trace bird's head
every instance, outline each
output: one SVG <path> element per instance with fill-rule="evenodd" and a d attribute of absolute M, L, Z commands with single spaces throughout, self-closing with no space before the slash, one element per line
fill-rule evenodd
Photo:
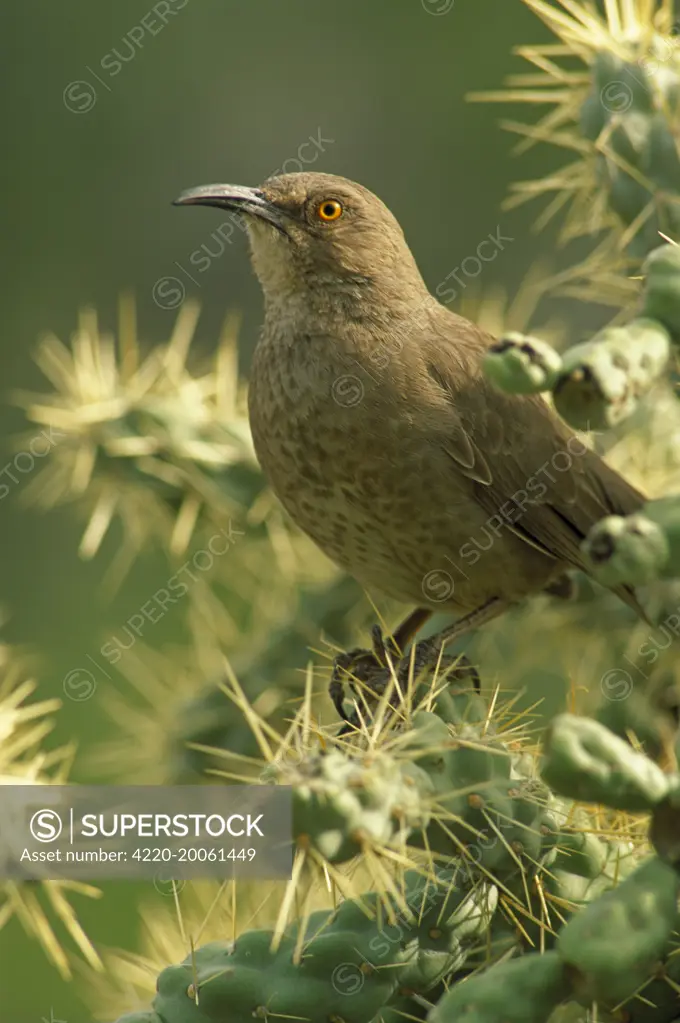
<path fill-rule="evenodd" d="M 208 185 L 186 191 L 174 202 L 178 205 L 209 205 L 244 216 L 250 240 L 254 268 L 267 296 L 331 289 L 341 292 L 360 292 L 377 288 L 391 294 L 425 288 L 398 222 L 382 201 L 362 186 L 342 177 L 323 173 L 300 172 L 271 177 L 258 188 L 230 185 Z"/>

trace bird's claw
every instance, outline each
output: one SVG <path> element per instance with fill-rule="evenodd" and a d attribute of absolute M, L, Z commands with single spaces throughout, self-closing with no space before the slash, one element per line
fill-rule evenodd
<path fill-rule="evenodd" d="M 335 659 L 329 689 L 329 694 L 338 714 L 344 723 L 340 735 L 359 725 L 359 713 L 357 707 L 351 715 L 347 714 L 344 705 L 346 685 L 355 697 L 362 694 L 361 704 L 368 710 L 372 702 L 380 698 L 392 682 L 393 688 L 390 703 L 396 706 L 413 684 L 427 671 L 446 679 L 447 686 L 464 680 L 479 691 L 480 683 L 476 670 L 464 656 L 444 653 L 437 636 L 419 642 L 405 655 L 400 654 L 392 637 L 386 640 L 380 627 L 376 625 L 371 631 L 372 649 L 357 648 L 341 654 Z"/>
<path fill-rule="evenodd" d="M 347 684 L 354 695 L 358 684 L 377 694 L 383 692 L 391 673 L 391 665 L 400 656 L 391 637 L 386 641 L 380 625 L 375 625 L 371 631 L 371 649 L 357 648 L 342 653 L 335 658 L 329 688 L 329 695 L 340 718 L 348 724 L 355 724 L 355 715 L 349 718 L 344 708 L 345 688 Z"/>
<path fill-rule="evenodd" d="M 382 628 L 376 623 L 371 630 L 372 651 L 377 664 L 384 668 L 389 667 L 390 663 L 397 661 L 402 658 L 402 653 L 399 649 L 394 639 L 390 634 L 386 640 Z"/>

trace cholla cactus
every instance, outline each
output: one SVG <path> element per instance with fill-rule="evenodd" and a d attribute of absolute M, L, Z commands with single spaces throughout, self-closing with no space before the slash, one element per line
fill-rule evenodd
<path fill-rule="evenodd" d="M 543 1020 L 562 1002 L 600 1003 L 604 1011 L 625 1003 L 626 1018 L 635 1020 L 638 990 L 661 983 L 660 1001 L 670 1010 L 676 997 L 673 931 L 679 925 L 680 855 L 674 831 L 680 776 L 666 774 L 599 724 L 565 714 L 548 733 L 540 780 L 535 748 L 498 717 L 472 689 L 446 688 L 442 678 L 436 686 L 414 691 L 417 712 L 402 704 L 390 726 L 381 714 L 344 749 L 326 744 L 309 752 L 315 729 L 306 709 L 274 752 L 271 735 L 252 719 L 271 764 L 269 777 L 293 786 L 295 839 L 299 850 L 290 891 L 304 908 L 296 922 L 287 919 L 294 897 L 285 894 L 274 927 L 240 931 L 190 950 L 186 960 L 161 972 L 152 1009 L 137 1009 L 118 1023 L 198 1023 L 272 1015 L 301 1016 L 316 1023 L 338 1018 L 361 1023 L 405 1017 L 438 1020 Z M 334 909 L 313 909 L 300 851 L 321 865 L 343 897 Z M 367 878 L 352 875 L 351 863 L 360 851 L 380 888 L 367 892 Z M 651 854 L 635 812 L 653 811 L 652 837 L 658 855 Z M 570 796 L 609 804 L 610 814 L 573 803 Z M 655 965 L 666 958 L 663 975 Z M 290 765 L 291 752 L 303 759 Z"/>
<path fill-rule="evenodd" d="M 2 645 L 0 649 L 0 785 L 36 785 L 65 784 L 74 753 L 73 746 L 64 746 L 48 752 L 42 747 L 54 725 L 53 716 L 61 702 L 55 699 L 28 702 L 35 692 L 35 683 L 23 677 L 21 668 L 14 664 L 10 649 Z M 87 884 L 71 881 L 42 881 L 36 884 L 7 881 L 0 881 L 0 929 L 16 918 L 28 935 L 39 942 L 50 960 L 66 980 L 72 976 L 70 958 L 65 946 L 66 939 L 95 971 L 102 970 L 102 963 L 94 947 L 84 932 L 70 903 L 72 895 L 96 898 L 100 896 L 99 890 Z"/>
<path fill-rule="evenodd" d="M 552 109 L 534 124 L 503 121 L 505 128 L 524 136 L 517 150 L 523 153 L 539 142 L 552 144 L 576 156 L 568 164 L 546 178 L 514 184 L 507 207 L 517 206 L 537 197 L 552 197 L 536 225 L 540 229 L 561 211 L 567 210 L 560 237 L 565 242 L 584 236 L 600 236 L 600 245 L 583 263 L 554 277 L 554 284 L 588 298 L 620 305 L 630 293 L 625 277 L 659 241 L 659 232 L 675 237 L 680 233 L 680 44 L 675 32 L 674 0 L 605 0 L 602 6 L 577 0 L 523 0 L 556 35 L 557 43 L 519 46 L 516 52 L 536 70 L 529 74 L 512 76 L 505 91 L 471 96 L 476 100 L 550 105 Z"/>
<path fill-rule="evenodd" d="M 558 791 L 620 809 L 646 810 L 651 814 L 650 837 L 656 851 L 636 867 L 625 879 L 585 907 L 560 930 L 554 951 L 493 966 L 486 973 L 458 985 L 441 1000 L 429 1017 L 432 1023 L 455 1021 L 544 1021 L 557 1006 L 571 1000 L 624 1020 L 671 1020 L 680 1008 L 678 980 L 677 933 L 680 926 L 680 846 L 678 842 L 680 774 L 667 775 L 598 723 L 566 715 L 555 719 L 546 737 L 542 777 Z"/>
<path fill-rule="evenodd" d="M 238 381 L 236 362 L 237 319 L 228 318 L 213 363 L 204 375 L 193 376 L 186 364 L 200 311 L 196 302 L 183 303 L 169 341 L 142 356 L 137 338 L 134 304 L 128 296 L 121 298 L 118 347 L 111 336 L 100 333 L 94 309 L 83 310 L 70 350 L 51 334 L 43 340 L 36 355 L 39 366 L 56 389 L 52 395 L 21 395 L 29 420 L 53 429 L 55 440 L 46 465 L 31 488 L 35 499 L 46 505 L 77 498 L 90 512 L 81 544 L 81 555 L 94 556 L 116 515 L 123 521 L 128 557 L 136 554 L 150 536 L 160 537 L 174 554 L 186 551 L 201 514 L 221 523 L 243 510 L 243 498 L 252 503 L 264 488 L 255 462 L 245 410 L 245 391 Z"/>
<path fill-rule="evenodd" d="M 163 881 L 157 884 L 152 898 L 145 899 L 139 907 L 140 953 L 129 953 L 122 949 L 108 949 L 101 952 L 105 972 L 89 973 L 85 998 L 91 1003 L 94 1017 L 106 1023 L 122 1012 L 134 1009 L 140 1011 L 151 1001 L 155 992 L 157 976 L 168 963 L 183 959 L 203 943 L 235 937 L 239 929 L 251 926 L 262 916 L 261 895 L 245 885 L 240 885 L 237 898 L 233 882 L 194 882 L 190 884 Z M 270 899 L 276 898 L 276 892 L 272 889 Z"/>

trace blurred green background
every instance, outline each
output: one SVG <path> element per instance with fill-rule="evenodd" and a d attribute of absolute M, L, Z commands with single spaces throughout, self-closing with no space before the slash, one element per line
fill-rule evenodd
<path fill-rule="evenodd" d="M 67 342 L 82 304 L 94 304 L 106 329 L 114 327 L 117 296 L 124 287 L 136 293 L 140 335 L 154 344 L 168 338 L 177 308 L 165 308 L 177 288 L 202 302 L 198 347 L 210 351 L 227 308 L 242 309 L 241 347 L 245 372 L 261 318 L 261 299 L 239 231 L 202 273 L 189 259 L 206 242 L 215 252 L 219 214 L 176 210 L 170 202 L 185 187 L 220 180 L 255 185 L 298 155 L 310 138 L 325 140 L 313 167 L 359 180 L 380 195 L 398 216 L 432 290 L 496 228 L 515 240 L 485 269 L 479 283 L 484 289 L 503 282 L 513 292 L 529 265 L 540 256 L 555 259 L 553 234 L 531 234 L 532 207 L 510 214 L 498 212 L 509 181 L 548 172 L 555 154 L 538 150 L 518 160 L 510 156 L 513 138 L 496 127 L 498 118 L 518 111 L 464 102 L 467 91 L 497 88 L 507 73 L 521 69 L 510 47 L 543 39 L 546 31 L 519 0 L 389 0 L 343 0 L 312 3 L 295 0 L 170 0 L 165 4 L 120 0 L 113 4 L 33 0 L 5 7 L 2 54 L 5 139 L 4 240 L 6 249 L 1 379 L 6 396 L 16 389 L 47 389 L 30 356 L 36 340 L 47 329 Z M 10 616 L 2 638 L 37 652 L 38 695 L 63 697 L 62 681 L 167 578 L 167 568 L 140 563 L 113 600 L 103 598 L 99 582 L 117 542 L 115 529 L 99 558 L 87 563 L 76 557 L 82 524 L 68 507 L 44 514 L 25 506 L 21 496 L 28 477 L 20 477 L 0 503 L 1 599 Z M 67 986 L 14 921 L 0 932 L 0 1017 L 3 1023 L 80 1022 L 90 1018 L 73 985 Z M 105 904 L 79 905 L 81 921 L 94 941 L 134 948 L 138 925 L 134 907 L 140 889 L 108 885 Z M 95 699 L 82 703 L 65 700 L 54 741 L 73 738 L 85 754 L 112 728 Z M 11 437 L 25 425 L 22 412 L 8 405 L 1 410 L 8 463 Z M 575 336 L 597 324 L 583 307 L 569 307 Z M 161 646 L 175 628 L 170 614 L 153 635 Z M 87 777 L 77 761 L 74 778 Z"/>

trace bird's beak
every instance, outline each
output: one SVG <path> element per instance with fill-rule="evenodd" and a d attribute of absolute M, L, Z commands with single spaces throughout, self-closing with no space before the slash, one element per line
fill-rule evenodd
<path fill-rule="evenodd" d="M 263 219 L 282 231 L 284 230 L 282 211 L 267 198 L 261 190 L 245 186 L 226 184 L 212 184 L 186 190 L 174 201 L 173 205 L 203 205 L 250 215 Z"/>

